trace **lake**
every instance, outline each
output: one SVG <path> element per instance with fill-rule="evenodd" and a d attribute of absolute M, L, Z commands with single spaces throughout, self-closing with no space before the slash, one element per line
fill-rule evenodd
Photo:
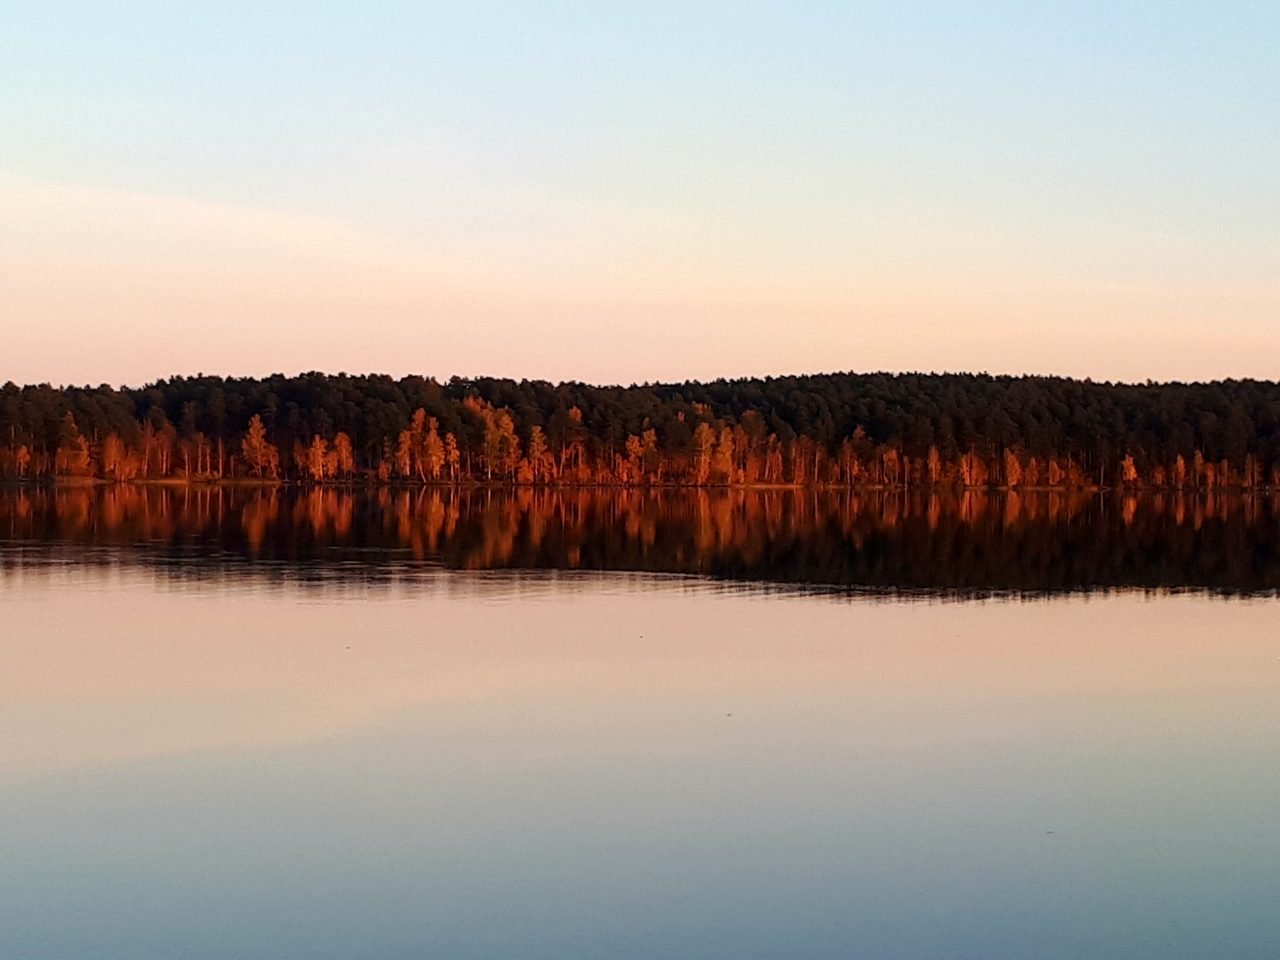
<path fill-rule="evenodd" d="M 1280 506 L 1273 497 L 776 491 L 313 490 L 35 487 L 0 490 L 0 956 L 19 958 L 842 958 L 1270 958 L 1280 940 L 1280 630 Z"/>

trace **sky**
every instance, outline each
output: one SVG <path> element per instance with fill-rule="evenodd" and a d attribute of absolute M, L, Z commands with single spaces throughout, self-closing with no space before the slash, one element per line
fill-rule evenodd
<path fill-rule="evenodd" d="M 506 376 L 615 383 L 843 370 L 964 370 L 1136 380 L 1280 377 L 1280 4 L 1270 3 L 707 3 L 544 3 L 0 1 L 0 382 L 134 383 L 194 372 L 246 375 L 310 370 Z"/>

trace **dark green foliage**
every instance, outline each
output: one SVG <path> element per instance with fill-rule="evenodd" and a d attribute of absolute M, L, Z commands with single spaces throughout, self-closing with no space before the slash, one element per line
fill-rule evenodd
<path fill-rule="evenodd" d="M 1280 463 L 1280 383 L 1253 380 L 1131 385 L 1042 377 L 1014 377 L 979 374 L 831 374 L 642 385 L 627 387 L 456 377 L 443 384 L 424 377 L 329 375 L 314 372 L 291 377 L 275 375 L 264 378 L 174 377 L 139 388 L 20 386 L 9 383 L 0 389 L 0 444 L 50 452 L 60 444 L 66 413 L 93 443 L 112 433 L 133 444 L 143 424 L 185 436 L 196 432 L 231 449 L 244 434 L 251 415 L 261 415 L 271 440 L 284 450 L 344 431 L 351 438 L 361 467 L 371 468 L 421 407 L 467 451 L 480 448 L 482 424 L 461 405 L 469 395 L 510 411 L 521 439 L 538 424 L 555 451 L 577 439 L 596 457 L 623 450 L 627 437 L 654 428 L 663 455 L 682 456 L 689 451 L 694 427 L 702 420 L 742 425 L 750 434 L 773 434 L 784 444 L 804 435 L 834 456 L 842 441 L 855 436 L 861 450 L 892 447 L 915 459 L 934 445 L 945 460 L 968 451 L 990 458 L 1010 449 L 1020 456 L 1071 458 L 1084 469 L 1105 477 L 1128 454 L 1143 468 L 1201 454 L 1207 462 L 1228 461 L 1237 467 L 1251 456 L 1268 476 Z M 574 407 L 582 414 L 580 426 L 569 413 Z"/>

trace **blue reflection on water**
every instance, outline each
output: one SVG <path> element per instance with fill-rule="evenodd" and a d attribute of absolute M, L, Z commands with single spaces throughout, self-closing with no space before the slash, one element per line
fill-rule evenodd
<path fill-rule="evenodd" d="M 1277 798 L 1280 788 L 1280 717 L 1274 676 L 1262 675 L 1268 606 L 1183 597 L 1043 601 L 1037 604 L 835 604 L 667 578 L 477 576 L 423 569 L 409 590 L 307 589 L 267 580 L 173 579 L 128 567 L 53 565 L 34 578 L 5 580 L 9 666 L 51 644 L 47 702 L 13 689 L 12 719 L 34 735 L 114 688 L 89 681 L 63 698 L 57 674 L 75 655 L 124 656 L 181 624 L 163 669 L 186 671 L 165 715 L 183 729 L 165 751 L 129 757 L 129 742 L 92 743 L 63 767 L 0 781 L 0 955 L 26 958 L 563 957 L 1263 957 L 1280 941 Z M 262 741 L 199 742 L 186 710 L 236 711 L 236 698 L 257 694 L 302 708 L 345 707 L 344 693 L 362 700 L 350 723 L 304 726 Z M 1223 672 L 1210 674 L 1193 623 L 1207 608 L 1236 643 L 1216 647 Z M 303 653 L 259 691 L 254 676 L 281 644 Z M 383 711 L 378 698 L 403 674 L 423 681 Z M 1147 684 L 1139 672 L 1176 659 L 1169 677 Z M 58 610 L 100 611 L 101 622 L 57 618 Z M 77 624 L 93 635 L 96 653 L 75 645 Z M 309 649 L 335 676 L 310 677 Z M 128 712 L 137 701 L 123 694 L 109 709 Z M 665 632 L 680 641 L 653 655 Z M 432 669 L 457 679 L 433 687 Z"/>

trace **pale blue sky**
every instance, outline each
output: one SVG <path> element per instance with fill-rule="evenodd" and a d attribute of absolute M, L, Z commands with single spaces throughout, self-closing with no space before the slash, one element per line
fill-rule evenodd
<path fill-rule="evenodd" d="M 13 352 L 0 362 L 0 379 L 136 381 L 175 372 L 256 373 L 310 368 L 500 374 L 617 381 L 830 369 L 978 369 L 1065 373 L 1130 379 L 1280 374 L 1280 4 L 855 4 L 649 3 L 626 11 L 606 4 L 212 3 L 0 3 L 0 317 Z"/>

